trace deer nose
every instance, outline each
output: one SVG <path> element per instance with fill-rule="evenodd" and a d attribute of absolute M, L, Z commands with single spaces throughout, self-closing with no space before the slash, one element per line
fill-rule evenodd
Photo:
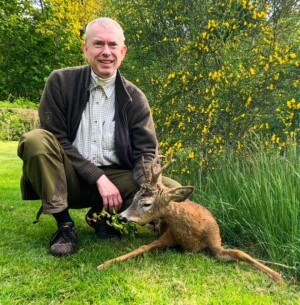
<path fill-rule="evenodd" d="M 121 215 L 118 217 L 118 221 L 121 222 L 127 223 L 128 222 L 127 218 Z"/>

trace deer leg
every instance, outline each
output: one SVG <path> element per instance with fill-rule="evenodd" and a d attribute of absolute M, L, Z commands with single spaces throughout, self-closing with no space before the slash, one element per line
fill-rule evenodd
<path fill-rule="evenodd" d="M 97 267 L 98 270 L 103 269 L 115 262 L 119 262 L 128 260 L 142 254 L 150 251 L 157 248 L 164 248 L 169 247 L 174 245 L 174 241 L 168 231 L 166 233 L 162 235 L 159 239 L 147 245 L 144 245 L 128 253 L 115 258 L 104 262 Z"/>
<path fill-rule="evenodd" d="M 246 253 L 240 250 L 229 249 L 225 249 L 221 247 L 221 248 L 216 249 L 212 250 L 213 255 L 216 259 L 223 260 L 229 260 L 242 261 L 250 264 L 259 270 L 263 272 L 272 279 L 276 281 L 280 284 L 284 284 L 284 282 L 280 274 L 275 271 L 272 269 L 259 262 L 255 259 Z"/>

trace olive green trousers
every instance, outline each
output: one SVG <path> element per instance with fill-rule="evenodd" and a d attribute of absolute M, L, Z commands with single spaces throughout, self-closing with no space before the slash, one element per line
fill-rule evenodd
<path fill-rule="evenodd" d="M 23 175 L 21 181 L 22 198 L 25 200 L 41 199 L 44 213 L 49 214 L 59 213 L 67 208 L 74 209 L 91 207 L 95 207 L 101 210 L 103 206 L 102 199 L 95 184 L 93 185 L 89 184 L 78 176 L 73 167 L 69 159 L 58 141 L 52 133 L 42 129 L 36 129 L 23 135 L 20 139 L 18 147 L 18 155 L 23 161 Z M 120 192 L 123 200 L 122 211 L 130 205 L 135 194 L 139 188 L 133 179 L 131 170 L 122 169 L 117 166 L 102 167 L 107 177 L 116 185 Z M 167 177 L 163 177 L 163 183 L 168 187 L 179 187 L 179 183 Z"/>

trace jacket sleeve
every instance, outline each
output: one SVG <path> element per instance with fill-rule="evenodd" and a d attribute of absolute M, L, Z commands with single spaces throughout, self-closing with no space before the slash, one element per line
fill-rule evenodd
<path fill-rule="evenodd" d="M 66 78 L 60 70 L 51 73 L 47 82 L 43 93 L 41 99 L 39 111 L 40 120 L 42 128 L 49 131 L 56 137 L 70 160 L 79 176 L 90 184 L 94 184 L 104 172 L 92 163 L 84 158 L 72 144 L 70 140 L 70 121 L 72 114 L 70 107 L 74 107 L 74 98 L 69 92 L 64 82 Z M 75 89 L 76 91 L 76 86 L 74 84 Z M 72 73 L 70 70 L 68 73 Z M 68 78 L 72 80 L 72 77 Z"/>
<path fill-rule="evenodd" d="M 149 104 L 147 99 L 143 92 L 136 88 L 131 94 L 132 102 L 128 110 L 128 118 L 130 129 L 131 142 L 132 146 L 133 170 L 133 177 L 139 186 L 143 183 L 144 179 L 142 168 L 142 157 L 143 155 L 146 166 L 150 164 L 155 156 L 155 154 L 158 144 L 155 129 L 151 112 Z"/>

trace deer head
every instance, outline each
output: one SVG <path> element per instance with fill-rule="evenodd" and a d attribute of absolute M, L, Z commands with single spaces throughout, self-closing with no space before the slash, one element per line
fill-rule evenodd
<path fill-rule="evenodd" d="M 145 179 L 140 189 L 136 194 L 130 207 L 121 213 L 120 216 L 123 221 L 128 221 L 137 223 L 141 225 L 144 225 L 162 217 L 163 211 L 171 201 L 180 202 L 186 200 L 190 194 L 194 191 L 194 187 L 189 186 L 169 189 L 163 186 L 160 180 L 162 172 L 174 162 L 171 155 L 169 161 L 159 169 L 158 162 L 159 157 L 156 153 L 156 157 L 151 162 L 150 168 L 146 168 L 143 157 L 142 160 L 142 166 Z"/>

